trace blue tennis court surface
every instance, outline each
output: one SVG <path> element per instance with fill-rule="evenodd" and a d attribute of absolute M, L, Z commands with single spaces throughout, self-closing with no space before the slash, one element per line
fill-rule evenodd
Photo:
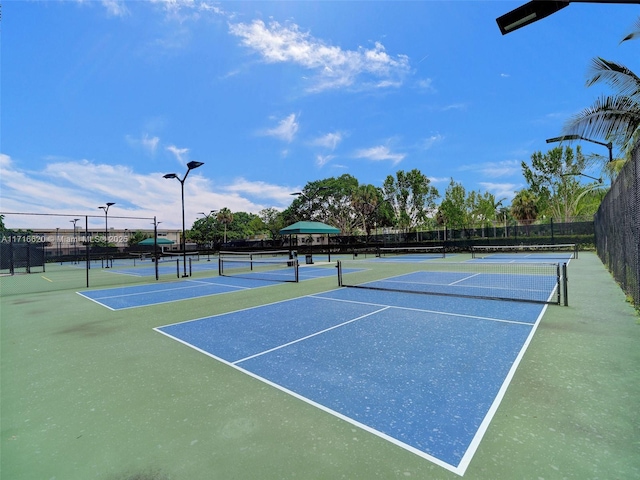
<path fill-rule="evenodd" d="M 433 296 L 405 293 L 343 288 L 337 290 L 239 311 L 156 328 L 157 331 L 297 397 L 460 475 L 464 474 L 493 416 L 546 307 L 534 304 Z"/>
<path fill-rule="evenodd" d="M 232 292 L 247 289 L 266 287 L 282 282 L 273 282 L 267 281 L 262 278 L 252 278 L 250 273 L 242 277 L 233 277 L 219 276 L 204 278 L 179 280 L 172 282 L 153 283 L 142 285 L 83 291 L 77 293 L 110 309 L 115 310 L 147 306 L 157 304 L 190 299 Z M 299 281 L 336 275 L 335 268 L 327 266 L 323 267 L 305 266 L 300 268 Z"/>

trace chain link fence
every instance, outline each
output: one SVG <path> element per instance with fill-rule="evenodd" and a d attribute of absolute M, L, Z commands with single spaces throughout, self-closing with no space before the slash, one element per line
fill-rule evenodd
<path fill-rule="evenodd" d="M 596 237 L 596 247 L 598 255 L 611 272 L 624 291 L 633 301 L 637 309 L 640 309 L 640 154 L 640 141 L 634 148 L 631 160 L 627 162 L 615 180 L 610 190 L 605 197 L 595 217 Z"/>
<path fill-rule="evenodd" d="M 106 216 L 20 213 L 1 212 L 5 228 L 0 231 L 0 296 L 75 288 L 79 290 L 88 288 L 118 286 L 175 279 L 191 275 L 193 263 L 200 258 L 197 252 L 189 252 L 189 256 L 182 256 L 179 247 L 179 238 L 174 231 L 158 231 L 156 219 L 152 217 L 126 217 L 108 215 L 108 226 Z M 41 226 L 32 228 L 28 225 Z"/>

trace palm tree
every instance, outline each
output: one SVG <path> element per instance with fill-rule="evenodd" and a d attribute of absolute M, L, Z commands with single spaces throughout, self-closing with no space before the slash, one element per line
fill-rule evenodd
<path fill-rule="evenodd" d="M 523 189 L 518 191 L 512 201 L 511 212 L 514 218 L 525 225 L 528 233 L 529 231 L 529 226 L 537 219 L 538 213 L 537 197 L 530 189 Z"/>
<path fill-rule="evenodd" d="M 216 217 L 217 221 L 224 224 L 224 243 L 228 242 L 227 241 L 226 235 L 227 233 L 227 226 L 232 223 L 234 215 L 227 207 L 223 207 L 218 213 Z"/>
<path fill-rule="evenodd" d="M 564 130 L 565 135 L 577 135 L 588 138 L 603 138 L 616 143 L 621 149 L 629 151 L 635 142 L 640 139 L 640 78 L 624 65 L 598 57 L 592 60 L 587 86 L 591 86 L 603 82 L 611 86 L 615 90 L 612 95 L 604 95 L 595 101 L 593 105 L 577 114 L 566 123 Z M 621 42 L 640 37 L 640 16 L 632 32 L 623 38 Z"/>

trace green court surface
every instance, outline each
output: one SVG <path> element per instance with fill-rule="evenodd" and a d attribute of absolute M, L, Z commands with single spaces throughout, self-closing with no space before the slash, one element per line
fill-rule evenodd
<path fill-rule="evenodd" d="M 261 381 L 154 331 L 156 327 L 338 288 L 335 276 L 118 311 L 110 310 L 75 293 L 83 286 L 72 284 L 66 289 L 19 295 L 9 282 L 43 281 L 40 273 L 18 278 L 0 277 L 0 401 L 0 478 L 9 480 L 56 479 L 144 480 L 275 479 L 454 479 L 460 476 Z M 463 478 L 468 479 L 640 479 L 640 346 L 640 321 L 618 286 L 593 253 L 584 252 L 569 264 L 569 306 L 549 306 Z"/>

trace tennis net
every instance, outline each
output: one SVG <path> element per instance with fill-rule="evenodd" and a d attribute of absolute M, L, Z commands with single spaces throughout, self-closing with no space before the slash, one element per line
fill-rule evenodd
<path fill-rule="evenodd" d="M 567 275 L 566 264 L 552 263 L 470 263 L 450 262 L 394 263 L 339 260 L 337 264 L 339 286 L 420 294 L 531 302 L 549 304 L 561 304 L 562 297 L 568 306 Z"/>
<path fill-rule="evenodd" d="M 429 258 L 445 258 L 445 250 L 444 246 L 412 246 L 410 247 L 379 247 L 377 250 L 377 256 L 380 257 L 405 256 L 411 256 Z"/>
<path fill-rule="evenodd" d="M 548 259 L 578 259 L 578 244 L 542 244 L 540 245 L 475 245 L 471 247 L 472 258 L 509 259 L 515 258 Z"/>
<path fill-rule="evenodd" d="M 296 252 L 288 250 L 259 250 L 257 251 L 220 251 L 218 256 L 226 258 L 246 259 L 250 260 L 263 259 L 272 259 L 276 258 L 280 259 L 285 258 L 291 259 L 296 256 Z"/>
<path fill-rule="evenodd" d="M 263 280 L 277 282 L 299 282 L 299 266 L 297 258 L 280 258 L 264 259 L 242 258 L 233 258 L 220 256 L 218 264 L 219 275 L 228 277 L 233 276 L 259 280 Z"/>

